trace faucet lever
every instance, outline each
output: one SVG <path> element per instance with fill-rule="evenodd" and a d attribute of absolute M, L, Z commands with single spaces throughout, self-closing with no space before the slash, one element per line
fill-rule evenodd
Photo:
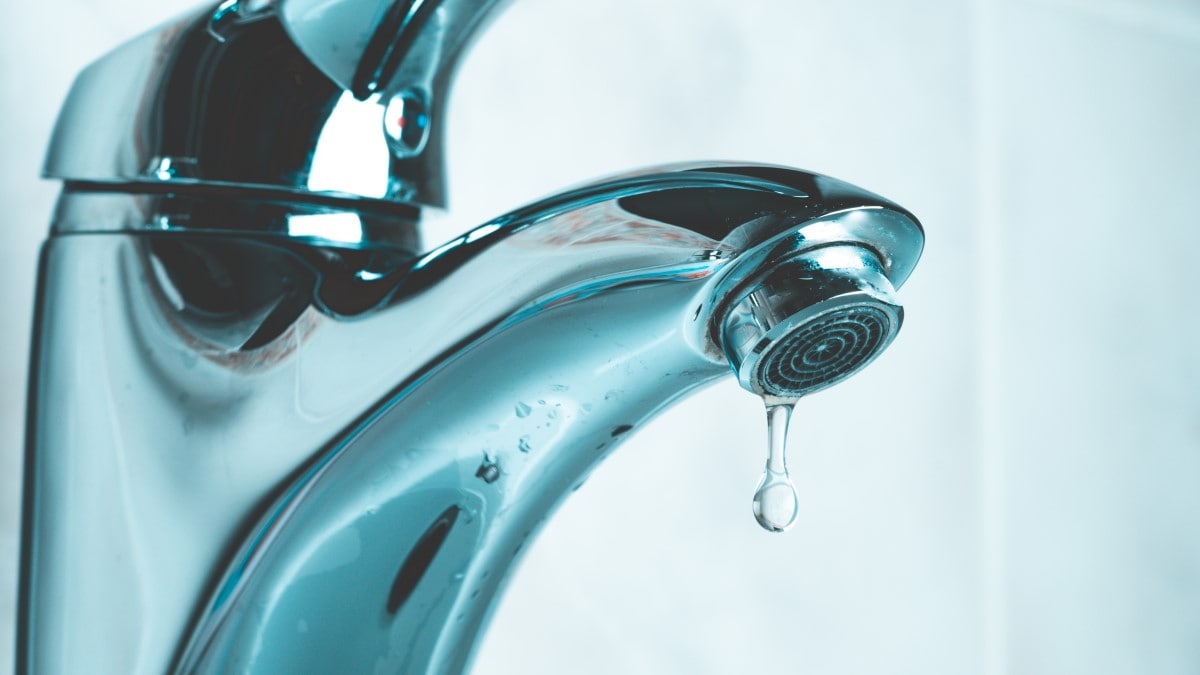
<path fill-rule="evenodd" d="M 356 98 L 363 100 L 379 90 L 383 82 L 390 80 L 401 62 L 412 48 L 417 36 L 439 4 L 440 0 L 399 0 L 393 2 L 375 28 L 362 53 L 349 88 Z"/>
<path fill-rule="evenodd" d="M 444 136 L 445 102 L 460 57 L 470 41 L 507 0 L 279 0 L 225 0 L 183 16 L 128 43 L 98 60 L 79 76 L 59 116 L 43 175 L 79 184 L 148 193 L 199 194 L 226 188 L 248 189 L 268 198 L 379 209 L 405 205 L 445 207 L 446 195 Z M 357 171 L 343 170 L 352 161 Z"/>
<path fill-rule="evenodd" d="M 414 81 L 426 78 L 445 79 L 452 76 L 458 58 L 473 36 L 508 0 L 338 0 L 334 2 L 315 0 L 282 0 L 277 4 L 281 21 L 297 46 L 314 64 L 340 86 L 362 101 L 377 93 L 392 92 L 421 83 Z"/>

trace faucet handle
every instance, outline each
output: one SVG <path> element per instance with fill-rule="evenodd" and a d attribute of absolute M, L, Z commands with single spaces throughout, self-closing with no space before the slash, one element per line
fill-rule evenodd
<path fill-rule="evenodd" d="M 59 117 L 45 165 L 45 176 L 119 191 L 165 193 L 202 190 L 248 189 L 288 199 L 387 208 L 401 204 L 442 207 L 446 205 L 443 135 L 444 104 L 459 56 L 481 26 L 506 0 L 226 0 L 185 15 L 112 51 L 80 74 Z"/>
<path fill-rule="evenodd" d="M 360 100 L 365 100 L 374 94 L 392 92 L 415 87 L 433 88 L 452 75 L 458 56 L 474 35 L 506 0 L 310 0 L 282 0 L 277 4 L 280 19 L 290 36 L 303 53 L 325 74 Z"/>
<path fill-rule="evenodd" d="M 446 201 L 443 137 L 444 104 L 461 55 L 474 36 L 507 0 L 278 0 L 276 10 L 281 26 L 301 53 L 332 82 L 359 101 L 378 104 L 382 110 L 384 138 L 390 153 L 391 196 L 408 202 L 445 207 Z"/>

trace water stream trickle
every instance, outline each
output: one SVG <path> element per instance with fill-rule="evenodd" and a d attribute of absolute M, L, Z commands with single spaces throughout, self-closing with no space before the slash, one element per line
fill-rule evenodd
<path fill-rule="evenodd" d="M 768 428 L 768 456 L 764 472 L 753 498 L 753 512 L 760 526 L 771 532 L 783 532 L 793 524 L 798 513 L 798 496 L 787 472 L 786 459 L 786 449 L 787 433 L 794 402 L 780 403 L 771 402 L 766 405 Z"/>

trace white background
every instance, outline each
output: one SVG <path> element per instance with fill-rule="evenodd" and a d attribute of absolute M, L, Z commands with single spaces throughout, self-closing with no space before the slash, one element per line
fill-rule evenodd
<path fill-rule="evenodd" d="M 729 381 L 683 403 L 638 433 L 569 500 L 527 556 L 495 617 L 476 663 L 476 675 L 519 673 L 1123 674 L 1200 674 L 1200 300 L 1194 281 L 1200 234 L 1193 202 L 1200 193 L 1200 6 L 1191 0 L 740 0 L 518 0 L 482 39 L 461 71 L 449 127 L 452 209 L 438 228 L 449 235 L 564 186 L 634 166 L 691 159 L 742 159 L 795 165 L 846 179 L 894 199 L 922 217 L 929 238 L 925 258 L 902 293 L 908 321 L 895 345 L 867 371 L 799 406 L 791 436 L 803 510 L 797 527 L 782 537 L 759 532 L 750 514 L 750 498 L 764 458 L 765 431 L 759 403 Z M 104 51 L 192 4 L 165 0 L 7 2 L 0 51 L 0 202 L 6 210 L 0 264 L 0 668 L 10 668 L 25 371 L 35 263 L 58 186 L 36 178 L 53 119 L 75 72 Z"/>

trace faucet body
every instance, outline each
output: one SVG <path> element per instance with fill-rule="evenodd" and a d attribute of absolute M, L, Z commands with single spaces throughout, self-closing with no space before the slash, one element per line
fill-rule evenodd
<path fill-rule="evenodd" d="M 512 564 L 549 514 L 625 436 L 674 400 L 734 370 L 744 384 L 759 376 L 745 365 L 772 353 L 771 341 L 809 304 L 828 315 L 827 297 L 857 304 L 862 292 L 886 297 L 912 273 L 924 239 L 914 216 L 881 197 L 830 178 L 791 168 L 700 162 L 638 172 L 579 187 L 501 216 L 437 247 L 421 240 L 420 208 L 442 203 L 440 111 L 456 57 L 496 2 L 392 3 L 352 36 L 356 58 L 318 41 L 320 21 L 341 26 L 315 3 L 224 3 L 135 40 L 91 67 L 76 84 L 56 132 L 46 173 L 66 181 L 41 262 L 31 377 L 17 650 L 17 672 L 462 672 Z M 343 179 L 348 155 L 378 169 Z M 850 276 L 870 279 L 869 287 L 843 287 Z M 343 10 L 378 4 L 346 0 Z"/>

